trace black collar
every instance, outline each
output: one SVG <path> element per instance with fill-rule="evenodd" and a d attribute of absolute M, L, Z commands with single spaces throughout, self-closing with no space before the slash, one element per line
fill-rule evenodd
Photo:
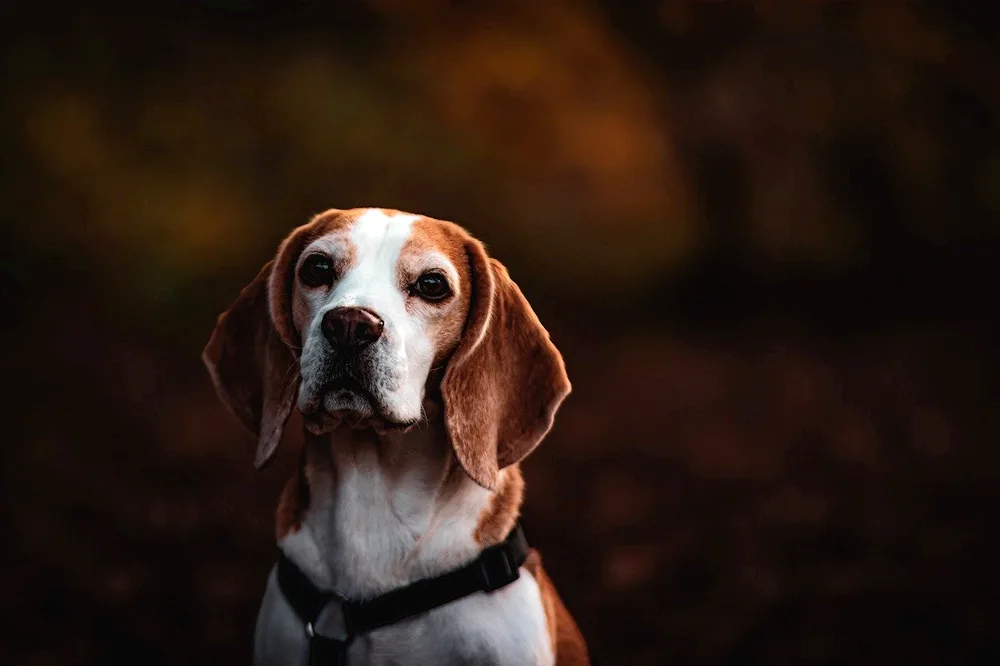
<path fill-rule="evenodd" d="M 519 579 L 519 569 L 531 552 L 519 522 L 504 541 L 483 550 L 477 558 L 465 566 L 433 578 L 423 579 L 366 601 L 346 600 L 331 592 L 319 590 L 294 563 L 280 552 L 277 567 L 277 582 L 286 599 L 303 623 L 310 642 L 310 666 L 325 666 L 344 664 L 347 646 L 354 637 L 426 612 L 477 592 L 491 592 Z M 321 612 L 332 601 L 337 601 L 343 614 L 347 639 L 339 640 L 315 634 L 313 627 Z"/>

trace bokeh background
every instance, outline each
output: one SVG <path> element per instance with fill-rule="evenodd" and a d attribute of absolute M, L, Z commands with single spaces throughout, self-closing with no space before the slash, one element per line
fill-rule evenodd
<path fill-rule="evenodd" d="M 129 9 L 23 3 L 3 17 L 0 119 L 3 424 L 0 662 L 4 664 L 249 663 L 252 627 L 265 576 L 275 556 L 273 513 L 278 490 L 295 462 L 294 434 L 274 468 L 254 474 L 251 442 L 216 399 L 198 356 L 215 322 L 289 230 L 325 208 L 373 205 L 423 212 L 467 225 L 507 264 L 564 353 L 575 389 L 547 442 L 527 461 L 526 527 L 602 664 L 999 663 L 997 509 L 1000 504 L 996 277 L 1000 277 L 1000 61 L 997 26 L 986 3 L 674 3 L 637 1 L 451 3 L 439 1 L 214 2 L 136 3 Z"/>

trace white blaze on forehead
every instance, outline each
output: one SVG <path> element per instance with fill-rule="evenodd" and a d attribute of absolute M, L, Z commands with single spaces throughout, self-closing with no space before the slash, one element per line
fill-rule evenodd
<path fill-rule="evenodd" d="M 364 254 L 366 250 L 392 254 L 397 258 L 400 251 L 410 235 L 413 222 L 417 219 L 416 215 L 397 213 L 389 215 L 379 209 L 368 209 L 354 220 L 350 228 L 350 237 L 359 253 Z"/>
<path fill-rule="evenodd" d="M 354 262 L 337 284 L 332 299 L 335 306 L 352 306 L 369 307 L 377 311 L 387 308 L 393 310 L 403 306 L 403 299 L 397 284 L 397 264 L 402 250 L 410 237 L 413 223 L 417 216 L 404 214 L 388 215 L 381 210 L 369 209 L 358 217 L 352 224 L 348 233 L 348 238 L 354 252 Z M 387 313 L 378 312 L 384 317 Z"/>

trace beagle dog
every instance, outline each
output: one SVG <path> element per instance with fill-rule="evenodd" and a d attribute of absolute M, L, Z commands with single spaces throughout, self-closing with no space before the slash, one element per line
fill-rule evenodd
<path fill-rule="evenodd" d="M 255 631 L 254 659 L 257 666 L 323 664 L 556 664 L 563 666 L 590 664 L 585 641 L 542 567 L 539 554 L 526 546 L 518 522 L 524 484 L 518 463 L 536 447 L 551 428 L 556 411 L 571 389 L 562 357 L 504 266 L 488 256 L 483 245 L 457 224 L 389 209 L 328 210 L 292 232 L 218 323 L 202 356 L 222 402 L 257 437 L 256 467 L 272 459 L 292 410 L 300 410 L 305 432 L 298 471 L 284 486 L 277 509 L 276 530 L 280 560 L 269 576 Z"/>

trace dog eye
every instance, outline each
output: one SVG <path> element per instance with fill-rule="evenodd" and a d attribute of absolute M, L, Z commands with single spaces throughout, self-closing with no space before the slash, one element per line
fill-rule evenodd
<path fill-rule="evenodd" d="M 450 290 L 446 279 L 441 275 L 437 273 L 425 273 L 413 284 L 412 291 L 427 300 L 434 301 L 442 300 L 450 294 Z"/>
<path fill-rule="evenodd" d="M 305 259 L 300 267 L 299 274 L 300 279 L 306 286 L 314 288 L 323 285 L 332 285 L 334 278 L 334 270 L 331 262 L 329 258 L 321 254 L 312 254 Z"/>

